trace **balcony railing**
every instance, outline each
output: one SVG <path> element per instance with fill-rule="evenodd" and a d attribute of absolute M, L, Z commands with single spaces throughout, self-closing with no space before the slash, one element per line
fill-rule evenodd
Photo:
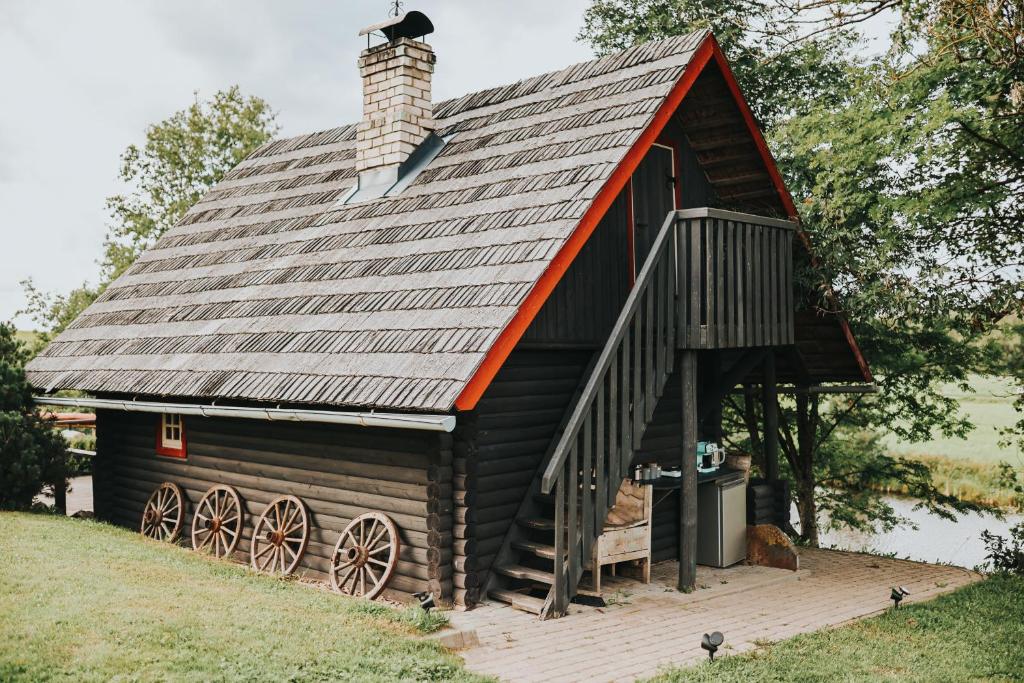
<path fill-rule="evenodd" d="M 697 349 L 786 345 L 794 342 L 793 260 L 792 254 L 795 225 L 788 221 L 707 208 L 678 211 L 679 323 L 678 348 Z"/>

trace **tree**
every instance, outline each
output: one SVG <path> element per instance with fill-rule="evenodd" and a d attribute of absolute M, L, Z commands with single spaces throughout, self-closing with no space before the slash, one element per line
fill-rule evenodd
<path fill-rule="evenodd" d="M 130 145 L 121 156 L 120 179 L 132 188 L 130 192 L 109 197 L 105 203 L 111 218 L 104 247 L 99 284 L 94 287 L 84 284 L 65 296 L 40 292 L 30 279 L 22 283 L 29 303 L 26 311 L 43 330 L 42 345 L 61 331 L 104 290 L 106 286 L 127 269 L 145 249 L 151 246 L 229 170 L 272 137 L 277 130 L 275 114 L 265 100 L 243 95 L 236 85 L 202 102 L 198 98 L 187 108 L 148 128 L 143 146 Z"/>
<path fill-rule="evenodd" d="M 22 509 L 30 507 L 33 499 L 46 484 L 63 481 L 63 460 L 66 447 L 60 435 L 51 430 L 35 409 L 32 402 L 32 391 L 25 378 L 24 365 L 28 354 L 23 345 L 16 339 L 14 326 L 2 322 L 0 326 L 0 509 Z"/>
<path fill-rule="evenodd" d="M 934 489 L 927 466 L 887 456 L 870 435 L 883 429 L 908 440 L 926 440 L 934 431 L 961 436 L 973 426 L 958 413 L 956 402 L 939 394 L 938 386 L 951 382 L 965 386 L 971 372 L 990 366 L 995 352 L 985 335 L 997 321 L 1020 304 L 1019 256 L 1021 223 L 1012 224 L 1014 185 L 1001 182 L 1011 175 L 985 165 L 986 152 L 978 142 L 970 155 L 958 156 L 963 137 L 956 121 L 970 121 L 985 137 L 995 134 L 979 119 L 977 99 L 1003 81 L 982 68 L 954 68 L 937 38 L 923 46 L 929 62 L 905 52 L 920 45 L 895 40 L 892 53 L 866 63 L 855 54 L 856 40 L 845 21 L 807 32 L 807 10 L 779 2 L 758 2 L 753 21 L 744 14 L 747 5 L 721 0 L 596 0 L 586 14 L 582 37 L 599 49 L 719 24 L 726 27 L 720 38 L 744 92 L 760 120 L 800 210 L 803 229 L 809 234 L 818 263 L 814 272 L 802 272 L 802 306 L 846 315 L 878 379 L 879 394 L 848 399 L 801 392 L 780 404 L 780 445 L 785 473 L 793 480 L 804 540 L 816 545 L 821 507 L 837 524 L 890 526 L 899 521 L 875 492 L 879 484 L 898 478 L 935 513 L 972 508 Z M 734 403 L 730 419 L 744 445 L 758 452 L 757 408 Z M 841 296 L 832 297 L 824 283 L 832 283 Z M 918 12 L 905 21 L 925 21 Z"/>

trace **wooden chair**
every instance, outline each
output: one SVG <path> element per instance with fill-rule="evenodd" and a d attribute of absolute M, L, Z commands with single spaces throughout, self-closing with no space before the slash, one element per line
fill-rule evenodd
<path fill-rule="evenodd" d="M 614 577 L 617 563 L 636 560 L 641 561 L 642 573 L 640 579 L 645 583 L 650 583 L 651 565 L 651 526 L 653 499 L 653 487 L 635 485 L 627 479 L 617 493 L 616 500 L 605 521 L 602 534 L 594 545 L 592 558 L 585 568 L 591 570 L 594 592 L 601 594 L 601 567 L 611 565 Z"/>

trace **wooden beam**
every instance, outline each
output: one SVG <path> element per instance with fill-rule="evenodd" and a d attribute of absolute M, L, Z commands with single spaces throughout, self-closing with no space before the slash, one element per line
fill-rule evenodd
<path fill-rule="evenodd" d="M 697 430 L 697 351 L 685 350 L 681 352 L 680 369 L 682 388 L 681 409 L 682 413 L 681 483 L 679 509 L 680 519 L 679 565 L 678 590 L 689 592 L 695 588 L 697 539 L 697 469 L 696 464 Z"/>
<path fill-rule="evenodd" d="M 770 481 L 776 481 L 779 477 L 778 442 L 778 393 L 776 379 L 775 357 L 773 351 L 769 351 L 764 358 L 763 369 L 762 397 L 764 421 L 764 449 L 766 469 L 765 476 Z"/>

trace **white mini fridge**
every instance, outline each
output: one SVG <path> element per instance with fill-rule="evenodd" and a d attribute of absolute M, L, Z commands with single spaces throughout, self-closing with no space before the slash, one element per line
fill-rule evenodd
<path fill-rule="evenodd" d="M 726 567 L 746 560 L 746 487 L 743 472 L 736 472 L 698 485 L 697 564 L 718 567 Z"/>

